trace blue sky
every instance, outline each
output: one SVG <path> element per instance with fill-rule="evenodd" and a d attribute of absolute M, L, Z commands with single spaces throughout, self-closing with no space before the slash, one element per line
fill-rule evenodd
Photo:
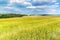
<path fill-rule="evenodd" d="M 15 13 L 28 14 L 60 14 L 60 0 L 0 0 L 0 13 Z"/>

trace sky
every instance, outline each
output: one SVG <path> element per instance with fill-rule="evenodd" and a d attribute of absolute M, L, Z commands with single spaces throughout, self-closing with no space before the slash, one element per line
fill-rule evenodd
<path fill-rule="evenodd" d="M 0 0 L 0 13 L 15 13 L 20 14 L 18 13 L 23 14 L 60 14 L 60 0 Z"/>

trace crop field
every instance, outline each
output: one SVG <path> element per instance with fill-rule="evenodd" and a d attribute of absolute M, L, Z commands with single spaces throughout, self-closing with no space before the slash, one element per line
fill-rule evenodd
<path fill-rule="evenodd" d="M 60 17 L 56 16 L 26 16 L 28 17 L 24 16 L 26 17 L 22 17 L 10 18 L 1 18 L 0 21 L 0 40 L 60 40 Z"/>

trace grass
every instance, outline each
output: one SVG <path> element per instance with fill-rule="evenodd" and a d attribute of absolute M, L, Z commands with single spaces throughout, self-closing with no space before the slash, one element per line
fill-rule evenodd
<path fill-rule="evenodd" d="M 60 17 L 50 16 L 31 16 L 29 17 L 28 15 L 28 17 L 14 18 L 12 18 L 0 19 L 0 40 L 60 40 Z"/>

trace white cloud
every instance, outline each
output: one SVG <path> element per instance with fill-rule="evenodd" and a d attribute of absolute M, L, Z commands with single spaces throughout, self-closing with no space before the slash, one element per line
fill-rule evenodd
<path fill-rule="evenodd" d="M 27 6 L 29 7 L 25 7 L 28 8 L 36 8 L 36 6 Z"/>
<path fill-rule="evenodd" d="M 24 1 L 22 0 L 11 0 L 8 2 L 12 3 L 15 2 L 19 3 Z"/>
<path fill-rule="evenodd" d="M 23 11 L 19 8 L 15 7 L 4 6 L 6 7 L 0 7 L 0 13 L 18 13 Z"/>
<path fill-rule="evenodd" d="M 52 2 L 57 2 L 57 0 L 52 0 Z"/>
<path fill-rule="evenodd" d="M 8 7 L 4 7 L 4 9 L 8 9 L 16 11 L 21 11 L 21 9 L 14 7 L 10 7 L 6 6 Z"/>
<path fill-rule="evenodd" d="M 27 0 L 9 0 L 9 2 L 6 7 L 3 8 L 8 10 L 13 10 L 17 12 L 21 12 L 22 10 L 20 8 L 13 6 L 14 5 L 14 3 L 17 3 L 17 4 L 23 4 L 23 5 L 26 5 L 26 8 L 31 8 L 34 11 L 34 9 L 37 9 L 35 11 L 38 10 L 38 11 L 43 11 L 43 10 L 41 10 L 41 9 L 45 9 L 45 11 L 47 11 L 47 12 L 56 12 L 56 8 L 60 6 L 58 6 L 60 4 L 57 2 L 57 0 L 32 0 L 32 2 L 39 2 L 40 3 L 40 2 L 54 2 L 55 4 L 51 5 L 48 6 L 48 5 L 43 5 L 41 6 L 40 4 L 39 6 L 33 6 L 31 2 L 29 2 Z M 12 5 L 13 7 L 11 7 Z M 28 0 L 31 1 L 31 0 Z M 40 9 L 40 8 L 42 8 Z M 38 9 L 39 9 L 39 10 Z M 25 11 L 25 10 L 24 10 Z M 28 11 L 29 12 L 29 11 Z"/>
<path fill-rule="evenodd" d="M 56 2 L 58 0 L 33 0 L 33 2 Z"/>
<path fill-rule="evenodd" d="M 48 6 L 45 5 L 43 6 L 28 6 L 25 8 L 46 8 Z"/>
<path fill-rule="evenodd" d="M 45 5 L 41 5 L 43 6 L 27 6 L 27 8 L 49 8 L 47 9 L 51 8 L 49 9 L 56 8 L 58 7 L 58 5 L 49 5 L 51 6 Z"/>
<path fill-rule="evenodd" d="M 10 6 L 15 4 L 13 3 L 22 4 L 27 6 L 31 6 L 32 4 L 26 0 L 10 0 L 8 5 L 6 6 Z"/>
<path fill-rule="evenodd" d="M 54 2 L 56 4 L 48 5 L 44 5 L 40 6 L 42 5 L 38 6 L 27 6 L 27 8 L 38 8 L 41 9 L 39 8 L 45 9 L 46 12 L 50 14 L 52 14 L 56 12 L 57 11 L 56 8 L 59 7 L 59 2 L 58 4 L 57 0 L 33 0 L 33 2 Z M 40 11 L 41 11 L 41 10 L 40 9 Z"/>
<path fill-rule="evenodd" d="M 29 2 L 23 2 L 23 4 L 28 5 L 33 5 Z"/>
<path fill-rule="evenodd" d="M 54 4 L 59 5 L 59 3 L 57 2 Z"/>
<path fill-rule="evenodd" d="M 15 2 L 16 3 L 23 3 L 27 1 L 25 0 L 11 0 L 8 2 L 13 3 Z"/>
<path fill-rule="evenodd" d="M 26 5 L 26 8 L 45 8 L 47 6 L 32 6 L 32 3 L 28 2 L 27 1 L 27 0 L 10 0 L 8 5 L 7 6 L 13 5 L 13 3 L 16 3 Z M 45 1 L 46 2 L 56 2 L 56 3 L 54 4 L 57 5 L 60 3 L 57 3 L 56 1 L 58 0 L 32 0 L 33 2 L 44 2 Z M 30 2 L 31 0 L 29 0 Z"/>

